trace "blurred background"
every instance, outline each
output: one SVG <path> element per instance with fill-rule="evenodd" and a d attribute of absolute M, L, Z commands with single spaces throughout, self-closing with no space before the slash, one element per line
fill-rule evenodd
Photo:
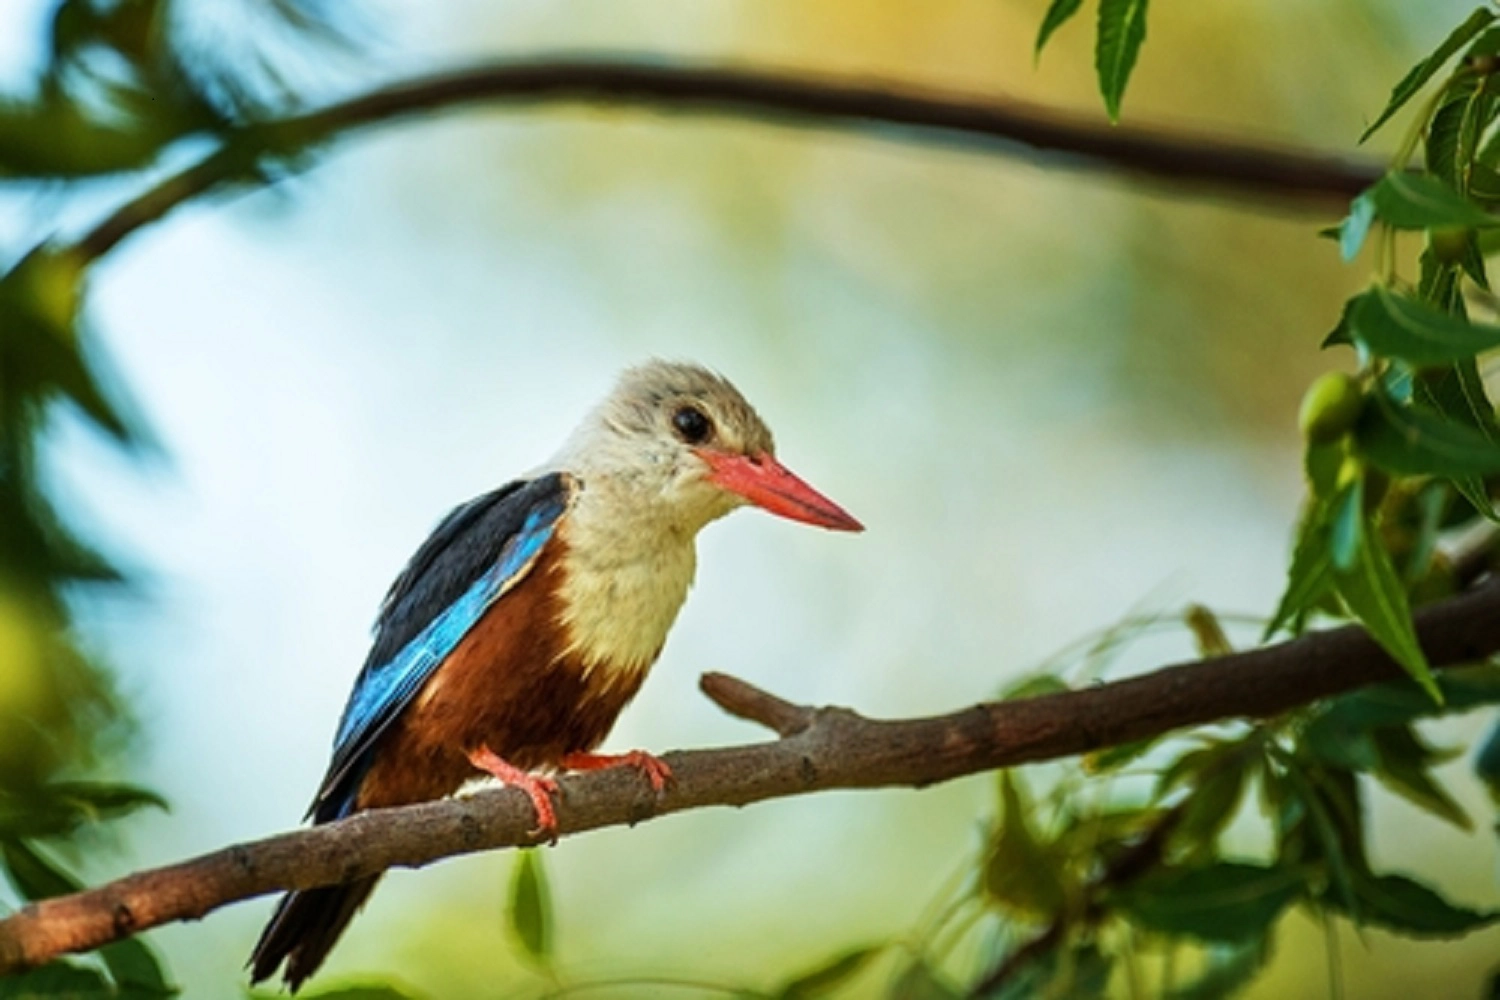
<path fill-rule="evenodd" d="M 848 704 L 875 716 L 942 712 L 988 697 L 1071 641 L 1129 615 L 1198 603 L 1264 616 L 1278 599 L 1302 486 L 1295 407 L 1312 377 L 1346 360 L 1316 350 L 1346 297 L 1369 280 L 1315 233 L 1333 218 L 1292 208 L 1216 200 L 1044 162 L 730 120 L 577 109 L 479 109 L 358 134 L 265 190 L 186 208 L 108 257 L 91 278 L 89 314 L 98 344 L 160 448 L 135 462 L 66 414 L 47 437 L 46 471 L 62 510 L 134 577 L 130 590 L 76 598 L 80 632 L 109 659 L 140 727 L 123 771 L 173 804 L 125 826 L 118 852 L 84 856 L 89 882 L 293 827 L 314 790 L 381 595 L 409 553 L 447 508 L 544 460 L 621 367 L 652 356 L 697 359 L 732 377 L 776 430 L 782 458 L 869 526 L 857 539 L 803 530 L 746 512 L 704 533 L 698 582 L 655 673 L 606 745 L 664 750 L 762 739 L 696 693 L 699 672 L 726 670 L 799 702 Z M 557 904 L 559 962 L 573 976 L 655 975 L 764 986 L 839 948 L 904 933 L 947 877 L 976 852 L 995 781 L 984 775 L 928 790 L 831 795 L 691 814 L 569 839 L 545 854 Z M 607 0 L 379 0 L 340 17 L 353 44 L 334 53 L 256 34 L 250 1 L 181 3 L 186 29 L 218 56 L 268 59 L 313 103 L 405 75 L 504 54 L 621 52 L 842 74 L 1034 100 L 1100 117 L 1087 18 L 1064 28 L 1038 65 L 1031 56 L 1042 0 L 905 3 L 699 0 L 689 6 Z M 1473 4 L 1392 0 L 1157 5 L 1124 118 L 1348 152 L 1399 76 Z M 508 995 L 538 982 L 504 943 L 503 905 L 511 855 L 494 854 L 391 875 L 331 959 L 332 973 L 384 975 L 440 997 Z M 1349 996 L 1472 995 L 1500 952 L 1500 934 L 1432 945 L 1344 932 Z M 1452 830 L 1390 797 L 1376 797 L 1371 818 L 1378 864 L 1425 871 L 1466 904 L 1500 905 L 1495 837 Z M 265 899 L 152 933 L 189 998 L 238 996 L 244 960 L 272 904 Z M 0 243 L 13 256 L 53 233 L 73 233 L 139 187 L 140 177 L 69 191 L 21 181 L 0 186 Z M 0 87 L 23 91 L 44 61 L 53 2 L 10 0 L 0 7 Z M 1282 925 L 1276 962 L 1251 996 L 1326 996 L 1322 931 L 1296 915 Z M 1193 655 L 1186 637 L 1136 643 L 1114 668 L 1123 672 Z M 1478 817 L 1491 813 L 1462 760 L 1443 771 Z M 1479 722 L 1462 719 L 1430 734 L 1472 741 Z M 1232 834 L 1253 855 L 1261 826 L 1245 821 Z"/>

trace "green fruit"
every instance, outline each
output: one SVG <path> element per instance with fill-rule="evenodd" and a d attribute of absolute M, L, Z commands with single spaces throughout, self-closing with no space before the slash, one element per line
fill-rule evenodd
<path fill-rule="evenodd" d="M 1429 244 L 1436 260 L 1444 264 L 1459 264 L 1468 252 L 1471 232 L 1467 228 L 1450 226 L 1431 229 L 1429 233 Z"/>
<path fill-rule="evenodd" d="M 1334 442 L 1349 432 L 1357 421 L 1364 405 L 1364 395 L 1358 382 L 1350 375 L 1340 372 L 1330 372 L 1321 376 L 1313 382 L 1304 396 L 1299 413 L 1299 425 L 1306 440 L 1315 444 L 1326 444 Z"/>

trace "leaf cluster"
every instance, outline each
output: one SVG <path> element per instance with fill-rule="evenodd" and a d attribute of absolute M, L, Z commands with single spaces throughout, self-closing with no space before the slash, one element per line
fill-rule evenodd
<path fill-rule="evenodd" d="M 950 911 L 951 925 L 992 928 L 976 968 L 957 976 L 965 995 L 997 997 L 1104 997 L 1128 982 L 1133 995 L 1220 997 L 1232 995 L 1251 981 L 1273 954 L 1275 924 L 1292 908 L 1416 938 L 1456 937 L 1500 922 L 1500 913 L 1458 903 L 1412 874 L 1375 870 L 1369 859 L 1365 805 L 1372 783 L 1387 788 L 1437 819 L 1470 831 L 1475 824 L 1433 770 L 1454 755 L 1429 745 L 1417 726 L 1439 716 L 1500 705 L 1500 665 L 1480 664 L 1436 677 L 1437 698 L 1414 679 L 1394 682 L 1324 702 L 1281 719 L 1100 751 L 1037 799 L 1017 771 L 999 775 L 998 809 L 959 901 Z M 1222 628 L 1205 625 L 1205 609 L 1193 608 L 1184 618 L 1207 656 L 1224 641 Z M 940 969 L 957 942 L 938 931 L 923 936 L 919 961 Z M 1250 857 L 1227 850 L 1224 833 L 1236 823 L 1236 845 L 1252 838 L 1265 846 Z M 1496 761 L 1479 761 L 1488 781 L 1495 782 Z M 1107 794 L 1108 783 L 1150 791 Z M 1034 679 L 1019 689 L 1024 697 L 1037 693 Z"/>
<path fill-rule="evenodd" d="M 1303 411 L 1308 491 L 1284 595 L 1267 632 L 1302 630 L 1313 616 L 1358 619 L 1434 700 L 1441 696 L 1411 626 L 1411 606 L 1451 592 L 1456 582 L 1436 543 L 1441 534 L 1481 518 L 1496 521 L 1493 492 L 1500 479 L 1500 428 L 1480 368 L 1485 355 L 1500 346 L 1500 327 L 1470 314 L 1495 311 L 1484 253 L 1500 226 L 1500 138 L 1500 30 L 1490 9 L 1477 9 L 1399 82 L 1365 137 L 1382 127 L 1452 62 L 1453 66 L 1414 119 L 1385 177 L 1354 199 L 1348 217 L 1332 231 L 1345 258 L 1353 260 L 1373 238 L 1377 248 L 1377 280 L 1349 301 L 1324 346 L 1354 348 L 1357 374 L 1319 380 L 1309 392 Z M 1425 236 L 1413 279 L 1401 276 L 1397 234 L 1417 232 Z"/>

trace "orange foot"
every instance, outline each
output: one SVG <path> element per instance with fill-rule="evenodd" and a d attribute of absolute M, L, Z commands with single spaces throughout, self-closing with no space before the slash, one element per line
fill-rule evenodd
<path fill-rule="evenodd" d="M 493 776 L 503 784 L 523 791 L 532 802 L 538 821 L 538 829 L 533 831 L 532 835 L 546 838 L 556 843 L 558 830 L 556 815 L 552 800 L 559 792 L 557 782 L 551 778 L 530 773 L 512 765 L 484 745 L 468 754 L 469 761 L 477 768 Z"/>
<path fill-rule="evenodd" d="M 660 759 L 644 751 L 635 750 L 621 754 L 598 754 L 582 752 L 565 755 L 560 761 L 561 766 L 567 769 L 579 771 L 589 771 L 621 766 L 631 766 L 641 771 L 648 780 L 655 792 L 660 793 L 674 779 L 670 768 Z"/>

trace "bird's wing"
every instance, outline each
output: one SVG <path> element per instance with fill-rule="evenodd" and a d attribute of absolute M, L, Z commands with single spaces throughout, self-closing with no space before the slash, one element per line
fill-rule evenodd
<path fill-rule="evenodd" d="M 374 643 L 348 701 L 336 735 L 332 761 L 310 812 L 321 822 L 348 814 L 377 739 L 405 708 L 424 683 L 491 606 L 526 576 L 570 504 L 577 487 L 567 474 L 553 473 L 533 480 L 515 482 L 463 504 L 448 515 L 421 546 L 387 593 L 376 625 Z"/>

